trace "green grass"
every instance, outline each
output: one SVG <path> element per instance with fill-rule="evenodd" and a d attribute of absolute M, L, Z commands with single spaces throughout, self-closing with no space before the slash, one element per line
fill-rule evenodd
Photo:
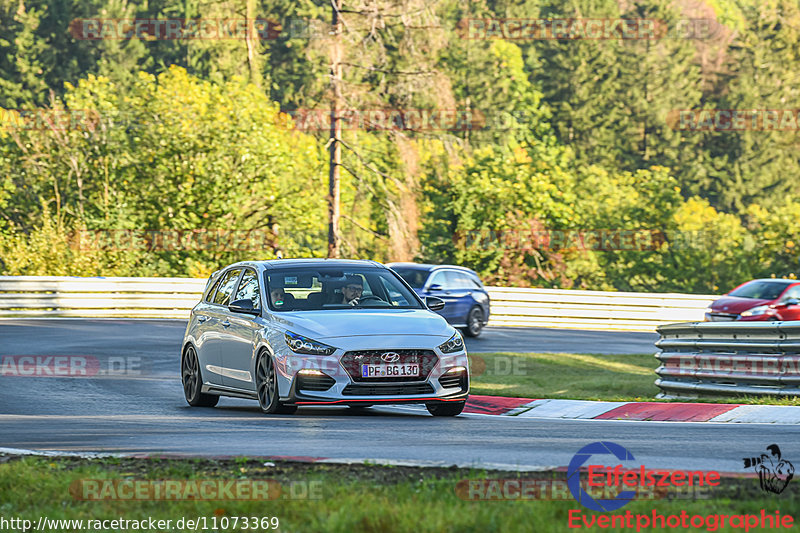
<path fill-rule="evenodd" d="M 659 361 L 651 354 L 613 355 L 553 353 L 499 353 L 487 354 L 481 353 L 469 355 L 472 374 L 471 393 L 511 397 L 622 401 L 666 401 L 784 405 L 800 405 L 800 398 L 750 397 L 704 397 L 699 399 L 657 400 L 656 396 L 661 391 L 654 383 L 656 379 L 655 369 L 659 366 Z"/>
<path fill-rule="evenodd" d="M 268 465 L 256 460 L 160 460 L 132 459 L 90 460 L 39 458 L 14 458 L 0 456 L 0 517 L 29 519 L 36 522 L 41 515 L 53 519 L 141 519 L 149 517 L 175 521 L 180 518 L 237 516 L 278 517 L 281 531 L 312 532 L 526 532 L 558 532 L 567 530 L 568 511 L 582 508 L 568 496 L 562 501 L 467 501 L 456 494 L 457 482 L 464 480 L 530 477 L 534 475 L 446 468 L 389 467 L 369 465 L 342 465 L 275 462 Z M 267 479 L 274 479 L 285 485 L 318 483 L 320 499 L 285 499 L 254 501 L 79 501 L 68 490 L 77 480 L 94 479 L 172 480 L 211 479 Z M 653 509 L 663 514 L 757 513 L 762 509 L 789 514 L 800 514 L 800 484 L 790 484 L 782 495 L 768 495 L 760 490 L 757 479 L 726 479 L 727 484 L 710 494 L 715 499 L 634 501 L 619 512 L 652 513 Z M 537 479 L 563 477 L 563 473 L 535 473 Z M 595 513 L 582 509 L 588 519 Z"/>

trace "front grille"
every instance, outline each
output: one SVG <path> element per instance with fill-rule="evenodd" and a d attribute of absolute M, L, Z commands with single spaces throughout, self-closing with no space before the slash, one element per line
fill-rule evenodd
<path fill-rule="evenodd" d="M 733 321 L 737 319 L 739 315 L 735 314 L 725 313 L 718 313 L 708 313 L 712 321 Z"/>
<path fill-rule="evenodd" d="M 443 388 L 453 388 L 466 389 L 466 376 L 462 371 L 461 373 L 457 373 L 443 376 L 438 379 L 439 382 Z"/>
<path fill-rule="evenodd" d="M 325 375 L 320 376 L 318 375 L 306 375 L 300 374 L 297 378 L 297 389 L 304 391 L 312 391 L 319 392 L 326 391 L 332 387 L 335 383 L 335 381 L 332 377 Z"/>
<path fill-rule="evenodd" d="M 384 349 L 380 350 L 363 350 L 346 352 L 341 359 L 341 364 L 353 381 L 358 382 L 378 383 L 391 382 L 404 382 L 425 381 L 438 362 L 438 358 L 433 350 Z M 381 355 L 389 352 L 397 353 L 400 357 L 396 364 L 420 364 L 421 376 L 400 377 L 390 376 L 379 378 L 363 378 L 361 374 L 361 364 L 387 364 L 381 359 Z"/>
<path fill-rule="evenodd" d="M 435 391 L 430 383 L 424 383 L 420 384 L 377 385 L 348 384 L 342 392 L 342 395 L 361 396 L 366 396 L 389 395 L 394 396 L 431 394 Z"/>

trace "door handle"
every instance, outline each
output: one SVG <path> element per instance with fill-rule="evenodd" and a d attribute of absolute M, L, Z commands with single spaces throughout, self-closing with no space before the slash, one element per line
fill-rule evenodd
<path fill-rule="evenodd" d="M 229 321 L 226 319 L 225 321 L 220 324 L 224 327 L 227 328 L 231 325 Z"/>
<path fill-rule="evenodd" d="M 197 318 L 198 322 L 203 323 L 208 320 L 208 317 L 203 315 L 199 315 Z"/>

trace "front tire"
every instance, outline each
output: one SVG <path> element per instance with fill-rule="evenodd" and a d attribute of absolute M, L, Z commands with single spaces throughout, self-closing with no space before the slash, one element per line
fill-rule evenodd
<path fill-rule="evenodd" d="M 215 395 L 205 394 L 201 392 L 203 383 L 199 360 L 195 350 L 192 346 L 188 346 L 181 361 L 181 375 L 185 398 L 187 402 L 190 406 L 203 407 L 213 407 L 219 402 L 219 396 Z"/>
<path fill-rule="evenodd" d="M 280 403 L 277 378 L 274 362 L 271 356 L 267 352 L 262 352 L 256 364 L 256 386 L 259 405 L 262 411 L 267 414 L 292 414 L 297 410 L 297 406 L 291 405 L 284 405 Z"/>
<path fill-rule="evenodd" d="M 463 329 L 464 334 L 469 337 L 478 337 L 483 329 L 483 312 L 479 306 L 475 306 L 470 311 L 467 317 L 467 327 Z"/>
<path fill-rule="evenodd" d="M 434 403 L 426 404 L 426 407 L 430 414 L 434 416 L 456 416 L 462 413 L 466 402 L 438 403 Z"/>

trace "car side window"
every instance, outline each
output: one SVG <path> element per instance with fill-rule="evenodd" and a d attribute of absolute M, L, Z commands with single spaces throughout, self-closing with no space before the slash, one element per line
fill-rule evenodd
<path fill-rule="evenodd" d="M 465 272 L 458 272 L 458 288 L 470 290 L 475 289 L 476 285 L 469 275 Z"/>
<path fill-rule="evenodd" d="M 220 283 L 220 279 L 218 279 L 213 285 L 206 295 L 204 301 L 212 304 L 214 296 L 218 288 Z"/>
<path fill-rule="evenodd" d="M 466 281 L 466 286 L 471 289 L 482 289 L 484 288 L 481 282 L 478 277 L 474 274 L 470 273 L 464 273 Z"/>
<path fill-rule="evenodd" d="M 375 295 L 372 286 L 373 280 L 368 279 L 364 276 L 359 274 L 358 276 L 362 278 L 363 282 L 363 287 L 362 296 L 370 296 Z"/>
<path fill-rule="evenodd" d="M 213 303 L 226 306 L 229 304 L 231 296 L 233 293 L 236 283 L 241 272 L 241 269 L 233 269 L 224 274 L 219 284 L 219 287 L 214 297 Z"/>
<path fill-rule="evenodd" d="M 796 285 L 788 289 L 781 298 L 781 301 L 785 301 L 792 298 L 800 299 L 800 285 Z"/>
<path fill-rule="evenodd" d="M 446 289 L 451 290 L 465 288 L 465 284 L 462 282 L 460 273 L 455 271 L 447 270 L 449 271 L 445 271 L 445 281 L 444 285 Z"/>
<path fill-rule="evenodd" d="M 244 299 L 252 301 L 253 309 L 260 309 L 260 294 L 258 280 L 256 273 L 250 269 L 246 269 L 243 275 L 237 291 L 232 300 L 233 301 Z"/>
<path fill-rule="evenodd" d="M 387 295 L 389 299 L 391 304 L 395 306 L 407 306 L 411 303 L 399 293 L 386 278 L 379 278 L 384 290 Z"/>
<path fill-rule="evenodd" d="M 442 288 L 446 288 L 445 271 L 438 271 L 432 276 L 430 282 L 428 286 L 436 285 L 440 285 Z"/>

